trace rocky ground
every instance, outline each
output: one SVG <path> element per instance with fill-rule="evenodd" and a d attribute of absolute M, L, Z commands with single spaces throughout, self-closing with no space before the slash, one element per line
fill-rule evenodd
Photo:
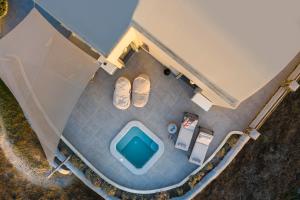
<path fill-rule="evenodd" d="M 0 199 L 7 200 L 11 200 L 15 199 L 22 200 L 49 200 L 53 199 L 62 200 L 66 200 L 70 199 L 75 200 L 91 200 L 100 199 L 96 194 L 85 187 L 82 183 L 77 180 L 70 186 L 63 188 L 56 187 L 52 187 L 46 188 L 34 185 L 25 179 L 24 179 L 22 175 L 18 173 L 14 167 L 8 162 L 3 153 L 2 149 L 0 149 Z"/>
<path fill-rule="evenodd" d="M 248 144 L 245 147 L 227 169 L 200 194 L 195 199 L 216 200 L 236 200 L 234 199 L 243 200 L 300 200 L 300 90 L 296 93 L 290 94 L 272 115 L 260 130 L 262 134 L 260 138 L 256 141 L 252 141 Z"/>

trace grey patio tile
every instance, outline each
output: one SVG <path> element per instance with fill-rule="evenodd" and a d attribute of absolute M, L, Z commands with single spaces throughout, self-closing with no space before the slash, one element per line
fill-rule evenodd
<path fill-rule="evenodd" d="M 75 121 L 76 121 L 77 124 L 81 127 L 88 122 L 89 117 L 90 117 L 89 113 L 87 113 L 84 111 L 81 112 L 81 110 L 83 110 L 81 106 L 77 105 L 76 107 L 77 108 L 73 110 L 70 117 L 71 118 Z"/>
<path fill-rule="evenodd" d="M 70 118 L 70 121 L 69 119 L 64 130 L 64 134 L 67 135 L 73 136 L 71 135 L 75 134 L 77 135 L 81 128 L 78 123 L 74 118 Z"/>
<path fill-rule="evenodd" d="M 105 95 L 96 85 L 99 85 L 99 83 L 92 82 L 91 85 L 87 86 L 83 94 L 85 96 L 89 96 L 96 105 L 99 105 L 99 103 L 101 99 L 101 97 Z"/>

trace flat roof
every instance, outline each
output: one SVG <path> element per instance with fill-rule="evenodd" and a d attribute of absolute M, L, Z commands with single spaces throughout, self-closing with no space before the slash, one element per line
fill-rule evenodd
<path fill-rule="evenodd" d="M 67 28 L 80 37 L 92 47 L 104 55 L 108 55 L 112 49 L 117 43 L 127 29 L 131 21 L 132 15 L 136 7 L 138 0 L 91 0 L 87 1 L 77 0 L 35 0 L 35 2 L 48 12 L 57 20 L 63 24 Z"/>
<path fill-rule="evenodd" d="M 300 14 L 299 10 L 300 4 L 300 0 L 280 1 L 267 0 L 263 1 L 255 0 L 245 2 L 237 0 L 221 1 L 221 2 L 198 0 L 183 1 L 179 0 L 140 0 L 137 8 L 132 19 L 155 38 L 187 63 L 203 77 L 232 97 L 240 101 L 245 99 L 261 88 L 278 74 L 296 55 L 300 50 Z"/>

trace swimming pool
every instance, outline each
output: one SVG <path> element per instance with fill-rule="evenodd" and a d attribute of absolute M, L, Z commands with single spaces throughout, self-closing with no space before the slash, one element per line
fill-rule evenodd
<path fill-rule="evenodd" d="M 146 173 L 154 164 L 159 158 L 162 154 L 164 150 L 164 146 L 160 139 L 155 135 L 139 121 L 132 121 L 127 124 L 113 140 L 110 146 L 111 153 L 126 167 L 133 173 L 138 175 Z"/>

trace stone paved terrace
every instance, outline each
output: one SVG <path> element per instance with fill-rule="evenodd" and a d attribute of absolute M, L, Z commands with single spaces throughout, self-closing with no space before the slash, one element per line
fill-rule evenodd
<path fill-rule="evenodd" d="M 119 70 L 112 76 L 100 69 L 84 91 L 72 113 L 63 134 L 65 138 L 75 146 L 88 161 L 102 173 L 113 181 L 123 186 L 133 189 L 147 190 L 160 188 L 175 184 L 179 182 L 191 173 L 197 166 L 188 162 L 188 153 L 174 148 L 174 143 L 168 138 L 168 134 L 166 128 L 168 122 L 173 121 L 179 125 L 185 111 L 192 112 L 199 115 L 199 125 L 214 131 L 214 138 L 209 148 L 207 155 L 208 156 L 217 148 L 219 144 L 230 131 L 237 130 L 244 130 L 273 93 L 277 88 L 279 84 L 287 75 L 291 69 L 287 69 L 262 89 L 245 101 L 235 110 L 214 106 L 209 112 L 205 112 L 190 100 L 193 90 L 187 84 L 171 75 L 166 77 L 163 73 L 164 67 L 157 61 L 145 52 L 141 51 L 131 57 L 126 68 Z M 124 126 L 127 123 L 132 120 L 139 120 L 162 140 L 165 146 L 165 151 L 163 155 L 147 173 L 143 175 L 134 175 L 117 160 L 110 153 L 109 147 L 112 140 Z M 112 99 L 115 81 L 121 76 L 127 76 L 131 81 L 141 73 L 145 73 L 150 76 L 152 85 L 150 98 L 146 107 L 138 109 L 132 106 L 128 110 L 122 111 L 115 108 L 112 103 Z"/>

